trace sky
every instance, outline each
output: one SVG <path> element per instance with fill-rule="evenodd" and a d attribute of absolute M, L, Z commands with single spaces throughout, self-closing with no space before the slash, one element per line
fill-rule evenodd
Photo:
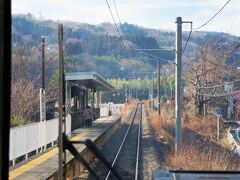
<path fill-rule="evenodd" d="M 193 21 L 193 28 L 198 27 L 210 19 L 228 0 L 115 0 L 119 14 L 122 23 L 126 22 L 149 28 L 164 29 L 173 31 L 176 29 L 175 21 L 176 17 L 181 16 L 184 21 Z M 58 20 L 66 20 L 94 24 L 98 24 L 104 22 L 113 22 L 105 0 L 12 0 L 12 14 L 24 14 L 29 13 L 33 14 L 36 18 Z M 213 31 L 229 33 L 235 35 L 240 36 L 239 26 L 240 27 L 240 0 L 231 0 L 221 13 L 209 23 L 199 30 L 206 31 Z M 116 20 L 117 18 L 113 4 L 113 0 L 108 0 Z M 189 24 L 183 24 L 183 30 L 188 31 L 190 28 Z"/>

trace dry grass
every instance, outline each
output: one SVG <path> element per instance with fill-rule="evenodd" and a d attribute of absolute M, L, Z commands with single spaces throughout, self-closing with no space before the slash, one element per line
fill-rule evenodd
<path fill-rule="evenodd" d="M 207 147 L 203 147 L 199 146 L 197 147 L 193 144 L 189 145 L 184 145 L 181 149 L 178 155 L 169 155 L 167 158 L 166 163 L 170 165 L 172 168 L 177 169 L 181 168 L 187 170 L 240 170 L 240 165 L 239 158 L 235 155 L 234 155 L 227 151 L 222 149 L 219 149 L 211 148 L 211 146 Z"/>
<path fill-rule="evenodd" d="M 161 116 L 159 117 L 156 112 L 152 112 L 149 108 L 146 108 L 148 113 L 149 119 L 151 119 L 151 124 L 157 135 L 160 139 L 164 138 L 166 142 L 168 142 L 171 150 L 169 152 L 165 152 L 165 162 L 163 162 L 163 167 L 173 168 L 174 169 L 201 170 L 240 170 L 240 158 L 236 155 L 226 149 L 221 143 L 227 140 L 223 137 L 220 141 L 216 142 L 216 120 L 212 118 L 206 118 L 198 117 L 192 114 L 184 112 L 183 115 L 182 143 L 181 149 L 176 156 L 174 150 L 175 133 L 174 112 L 173 105 L 169 104 L 164 106 L 162 104 Z"/>
<path fill-rule="evenodd" d="M 186 127 L 191 129 L 195 131 L 201 135 L 213 141 L 215 141 L 217 136 L 217 123 L 216 119 L 209 117 L 202 117 L 194 116 L 190 118 L 189 117 L 186 113 L 183 113 L 183 127 Z"/>

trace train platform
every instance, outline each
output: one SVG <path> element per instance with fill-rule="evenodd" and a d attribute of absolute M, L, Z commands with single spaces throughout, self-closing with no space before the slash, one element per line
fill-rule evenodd
<path fill-rule="evenodd" d="M 48 179 L 52 177 L 58 170 L 58 149 L 59 148 L 55 147 L 42 154 L 15 168 L 10 169 L 9 175 L 9 179 L 25 180 L 28 179 Z M 90 128 L 83 128 L 77 129 L 73 132 L 74 136 L 69 140 L 76 141 L 83 141 L 87 139 L 91 139 L 97 146 L 99 146 L 106 141 L 113 131 L 117 128 L 120 123 L 120 116 L 110 116 L 108 117 L 100 118 L 93 122 L 93 126 Z M 77 149 L 81 154 L 82 152 L 86 151 L 86 146 L 81 144 L 76 144 L 74 145 Z M 67 164 L 75 158 L 67 151 L 66 156 L 67 160 Z M 83 156 L 85 159 L 84 155 Z"/>

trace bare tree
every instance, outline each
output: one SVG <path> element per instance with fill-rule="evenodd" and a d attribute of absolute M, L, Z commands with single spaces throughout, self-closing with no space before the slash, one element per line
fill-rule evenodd
<path fill-rule="evenodd" d="M 11 116 L 14 118 L 20 118 L 28 120 L 32 120 L 31 119 L 37 112 L 39 112 L 39 92 L 31 81 L 23 79 L 19 79 L 12 83 L 11 92 Z"/>
<path fill-rule="evenodd" d="M 206 44 L 203 48 L 200 54 L 199 61 L 192 66 L 191 70 L 187 73 L 186 77 L 188 89 L 188 93 L 190 93 L 195 100 L 195 104 L 197 109 L 197 114 L 201 115 L 203 111 L 204 104 L 210 101 L 214 98 L 216 94 L 224 93 L 224 86 L 215 86 L 224 84 L 224 78 L 230 75 L 235 76 L 240 73 L 234 73 L 237 69 L 232 66 L 227 66 L 226 61 L 232 53 L 232 50 L 225 49 L 225 50 L 221 49 L 221 50 L 217 49 L 211 44 Z"/>
<path fill-rule="evenodd" d="M 22 119 L 31 121 L 37 119 L 39 115 L 40 102 L 39 101 L 40 77 L 41 64 L 39 56 L 39 52 L 38 48 L 34 47 L 30 48 L 27 48 L 23 46 L 18 46 L 13 48 L 12 57 L 12 81 L 11 104 L 11 115 L 13 119 Z M 46 96 L 47 108 L 51 109 L 54 108 L 55 101 L 57 96 L 57 84 L 53 82 L 53 74 L 56 70 L 56 63 L 54 58 L 54 54 L 47 54 L 46 69 Z"/>

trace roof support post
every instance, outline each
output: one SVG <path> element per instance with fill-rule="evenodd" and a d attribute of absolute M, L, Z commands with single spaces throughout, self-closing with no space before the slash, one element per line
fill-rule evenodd
<path fill-rule="evenodd" d="M 98 108 L 100 108 L 100 91 L 97 91 L 97 96 L 96 101 L 97 99 L 96 106 Z"/>

